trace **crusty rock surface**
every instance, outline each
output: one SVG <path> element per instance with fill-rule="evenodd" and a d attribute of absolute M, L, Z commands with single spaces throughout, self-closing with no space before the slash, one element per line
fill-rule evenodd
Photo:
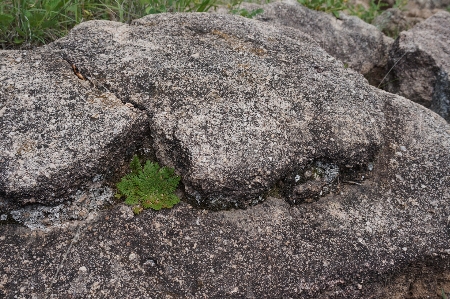
<path fill-rule="evenodd" d="M 258 21 L 227 15 L 195 14 L 164 14 L 145 17 L 129 25 L 105 21 L 87 22 L 77 27 L 66 37 L 41 50 L 58 58 L 71 83 L 83 90 L 85 102 L 78 102 L 82 109 L 91 109 L 90 102 L 113 106 L 115 102 L 120 109 L 103 109 L 113 113 L 133 111 L 122 102 L 127 102 L 147 112 L 153 146 L 158 162 L 173 167 L 181 175 L 186 193 L 191 202 L 212 208 L 243 207 L 261 200 L 276 187 L 293 202 L 315 199 L 335 190 L 338 179 L 351 180 L 364 176 L 386 142 L 386 135 L 390 134 L 386 116 L 386 95 L 367 84 L 363 77 L 352 71 L 344 68 L 342 64 L 324 51 L 308 36 L 293 28 L 270 26 Z M 62 134 L 63 143 L 70 143 L 60 151 L 81 147 L 76 153 L 86 160 L 86 152 L 106 143 L 99 137 L 93 138 L 91 130 L 98 131 L 91 123 L 105 125 L 109 137 L 111 131 L 120 132 L 123 139 L 138 140 L 135 136 L 127 134 L 133 129 L 121 133 L 117 127 L 120 123 L 115 117 L 104 123 L 94 118 L 109 114 L 83 113 L 85 123 L 75 122 L 75 127 L 67 131 L 60 131 L 61 127 L 49 126 L 61 134 L 77 131 L 75 140 Z M 66 171 L 65 164 L 42 160 L 37 147 L 27 157 L 45 162 L 45 169 L 55 169 L 46 176 L 55 177 L 67 172 L 67 180 L 48 180 L 42 185 L 25 184 L 29 191 L 16 191 L 13 183 L 5 184 L 6 195 L 31 201 L 41 192 L 49 197 L 48 201 L 61 196 L 53 191 L 62 186 L 78 185 L 81 174 L 94 172 L 89 167 L 74 174 Z M 22 173 L 33 163 L 21 164 L 19 145 L 7 151 L 9 159 L 3 172 L 4 181 L 15 182 L 28 176 Z M 51 78 L 63 78 L 56 67 L 47 64 L 46 74 Z M 90 80 L 81 82 L 71 71 L 70 63 L 75 64 L 80 74 Z M 68 90 L 57 88 L 63 95 L 58 110 L 63 110 Z M 12 77 L 32 73 L 25 66 L 20 72 L 13 68 Z M 33 94 L 28 90 L 12 89 L 11 100 L 18 94 Z M 29 169 L 30 175 L 42 180 L 41 170 Z M 97 153 L 96 165 L 109 165 L 98 161 L 108 155 Z M 17 131 L 20 127 L 9 121 L 11 129 L 3 131 Z M 8 139 L 11 134 L 4 133 L 6 144 L 16 144 Z M 100 93 L 98 101 L 88 98 L 92 94 Z M 54 88 L 54 83 L 50 81 L 42 90 Z M 18 115 L 12 108 L 7 115 L 12 118 Z M 91 165 L 85 160 L 70 165 Z M 18 165 L 16 172 L 12 172 L 9 165 Z M 42 125 L 35 125 L 38 132 L 43 131 Z M 26 66 L 34 68 L 34 59 Z M 29 129 L 26 134 L 38 134 Z M 56 120 L 61 121 L 64 116 L 57 116 Z M 31 138 L 39 142 L 40 136 Z M 32 100 L 40 102 L 35 95 Z M 20 110 L 22 105 L 12 107 Z M 97 174 L 106 174 L 98 169 Z"/>
<path fill-rule="evenodd" d="M 386 90 L 399 94 L 411 100 L 430 108 L 442 116 L 448 121 L 450 121 L 450 90 L 449 86 L 450 60 L 450 13 L 442 11 L 431 17 L 407 31 L 402 32 L 390 51 L 388 67 L 392 69 L 387 80 Z"/>
<path fill-rule="evenodd" d="M 158 161 L 176 169 L 182 176 L 185 192 L 191 202 L 214 208 L 249 207 L 245 210 L 211 211 L 195 209 L 186 202 L 164 211 L 145 211 L 135 218 L 130 207 L 118 206 L 90 215 L 89 220 L 44 233 L 10 224 L 0 226 L 0 297 L 69 298 L 109 298 L 114 297 L 151 298 L 388 298 L 382 287 L 391 278 L 403 274 L 406 267 L 424 263 L 442 271 L 450 270 L 450 125 L 432 111 L 402 97 L 371 87 L 364 78 L 325 52 L 314 40 L 295 29 L 232 16 L 205 14 L 165 14 L 145 17 L 130 25 L 101 21 L 83 23 L 64 38 L 42 49 L 26 54 L 30 62 L 18 69 L 8 57 L 16 59 L 19 52 L 4 52 L 5 70 L 18 78 L 24 77 L 40 58 L 43 62 L 45 85 L 3 85 L 8 92 L 4 116 L 19 122 L 3 122 L 14 132 L 24 132 L 39 140 L 32 129 L 22 126 L 16 111 L 26 104 L 14 106 L 14 102 L 26 95 L 32 100 L 39 99 L 32 91 L 60 92 L 60 112 L 71 97 L 65 86 L 76 88 L 82 126 L 71 130 L 84 137 L 92 108 L 102 120 L 112 117 L 101 142 L 114 145 L 114 128 L 121 128 L 121 150 L 133 149 L 145 130 L 139 124 L 147 122 L 142 110 L 147 114 L 150 134 Z M 2 176 L 22 159 L 2 130 L 2 146 L 12 153 L 0 169 Z M 108 165 L 115 165 L 116 160 L 92 141 L 93 152 Z M 107 101 L 90 103 L 88 94 L 107 93 Z M 62 175 L 67 168 L 58 162 L 51 175 L 63 176 L 67 183 L 71 177 Z M 88 82 L 78 80 L 66 61 L 72 61 Z M 89 159 L 93 157 L 80 140 L 76 148 Z M 115 118 L 105 112 L 111 103 L 117 103 Z M 277 196 L 255 206 L 247 206 L 263 199 L 266 193 Z M 51 111 L 41 115 L 52 126 Z M 13 184 L 4 184 L 7 194 L 13 194 Z M 75 186 L 82 177 L 70 172 Z M 72 116 L 68 107 L 65 118 Z M 36 149 L 30 160 L 39 153 Z"/>
<path fill-rule="evenodd" d="M 66 200 L 80 188 L 85 188 L 88 181 L 102 177 L 113 176 L 124 162 L 128 163 L 129 158 L 148 129 L 147 117 L 144 112 L 125 105 L 112 93 L 95 87 L 87 81 L 80 80 L 74 73 L 69 62 L 56 52 L 45 47 L 32 51 L 0 51 L 0 211 L 19 205 L 36 203 L 53 204 Z"/>
<path fill-rule="evenodd" d="M 382 145 L 385 120 L 382 97 L 358 74 L 343 67 L 342 63 L 325 52 L 308 36 L 293 28 L 269 26 L 264 23 L 235 16 L 203 14 L 189 15 L 178 14 L 149 16 L 134 22 L 131 26 L 103 21 L 81 24 L 66 37 L 53 44 L 51 48 L 75 59 L 80 69 L 93 74 L 92 79 L 97 86 L 105 86 L 123 100 L 147 110 L 156 155 L 161 163 L 175 168 L 181 175 L 187 195 L 198 204 L 216 208 L 244 206 L 262 200 L 265 194 L 283 179 L 286 185 L 292 185 L 296 176 L 312 163 L 328 163 L 348 169 L 359 169 L 373 161 L 378 150 Z M 97 37 L 104 37 L 101 43 Z"/>
<path fill-rule="evenodd" d="M 374 26 L 369 24 L 354 16 L 348 16 L 342 13 L 339 19 L 330 14 L 309 9 L 301 5 L 295 1 L 287 2 L 276 2 L 261 6 L 265 11 L 254 18 L 273 24 L 288 26 L 299 30 L 309 35 L 323 48 L 331 55 L 345 63 L 349 67 L 365 75 L 371 84 L 376 86 L 383 77 L 390 47 L 393 42 L 392 38 L 386 36 Z M 246 4 L 249 9 L 257 7 L 251 4 Z"/>

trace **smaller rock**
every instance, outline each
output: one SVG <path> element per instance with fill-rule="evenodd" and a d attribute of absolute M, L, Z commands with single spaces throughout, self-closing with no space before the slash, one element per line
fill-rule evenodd
<path fill-rule="evenodd" d="M 87 272 L 87 268 L 85 266 L 81 266 L 79 269 L 80 272 Z"/>
<path fill-rule="evenodd" d="M 450 121 L 450 82 L 449 78 L 450 68 L 450 54 L 449 50 L 450 30 L 450 13 L 442 11 L 437 13 L 433 16 L 409 30 L 401 33 L 393 45 L 389 55 L 388 68 L 391 70 L 386 81 L 385 89 L 390 92 L 398 94 L 427 107 L 439 114 L 448 121 Z"/>
<path fill-rule="evenodd" d="M 137 255 L 135 253 L 131 253 L 128 258 L 130 261 L 133 261 L 137 259 Z"/>
<path fill-rule="evenodd" d="M 151 267 L 155 267 L 157 264 L 158 263 L 154 260 L 152 259 L 148 259 L 142 264 L 145 266 Z"/>
<path fill-rule="evenodd" d="M 331 55 L 342 62 L 350 68 L 364 75 L 368 80 L 370 84 L 377 86 L 383 76 L 384 69 L 387 62 L 389 48 L 393 42 L 393 39 L 384 35 L 374 26 L 365 22 L 359 18 L 354 16 L 348 16 L 341 13 L 339 19 L 330 14 L 309 9 L 294 1 L 275 2 L 262 6 L 258 6 L 252 3 L 246 3 L 244 7 L 249 11 L 257 8 L 261 8 L 265 11 L 254 18 L 272 24 L 281 25 L 291 27 L 309 35 L 324 49 Z"/>
<path fill-rule="evenodd" d="M 397 37 L 400 32 L 408 29 L 410 25 L 401 10 L 397 8 L 390 8 L 385 11 L 375 18 L 372 24 L 375 26 L 386 35 L 394 38 Z"/>
<path fill-rule="evenodd" d="M 450 0 L 414 0 L 410 1 L 407 1 L 407 7 L 410 8 L 415 8 L 424 10 L 425 9 L 435 9 L 444 8 L 444 9 L 450 6 Z"/>

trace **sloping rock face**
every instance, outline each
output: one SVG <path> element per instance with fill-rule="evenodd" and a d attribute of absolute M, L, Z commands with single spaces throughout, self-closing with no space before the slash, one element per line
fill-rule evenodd
<path fill-rule="evenodd" d="M 299 30 L 309 35 L 323 48 L 331 55 L 345 63 L 349 67 L 363 74 L 368 79 L 371 84 L 376 86 L 383 77 L 390 47 L 393 42 L 391 38 L 386 36 L 374 26 L 367 23 L 356 17 L 342 14 L 338 20 L 333 15 L 317 11 L 311 10 L 299 4 L 294 1 L 289 2 L 275 2 L 262 6 L 264 13 L 255 17 L 256 19 L 273 24 L 288 26 Z M 249 7 L 257 7 L 255 6 L 249 5 Z"/>
<path fill-rule="evenodd" d="M 450 44 L 450 13 L 446 12 L 440 12 L 420 23 L 410 30 L 401 33 L 399 37 L 395 42 L 390 52 L 389 62 L 388 67 L 392 69 L 389 75 L 388 82 L 386 86 L 386 90 L 399 94 L 411 100 L 430 108 L 442 116 L 448 121 L 450 121 L 450 86 L 449 82 L 450 64 L 450 54 L 449 50 Z"/>
<path fill-rule="evenodd" d="M 45 47 L 34 51 L 0 51 L 0 209 L 8 209 L 21 204 L 41 203 L 52 204 L 66 200 L 80 188 L 85 187 L 88 181 L 114 175 L 118 169 L 130 156 L 148 130 L 147 118 L 144 112 L 125 105 L 113 94 L 93 87 L 86 81 L 81 81 L 74 73 L 69 62 L 60 55 Z"/>
<path fill-rule="evenodd" d="M 214 208 L 237 207 L 260 201 L 269 190 L 282 181 L 286 189 L 293 188 L 295 181 L 302 182 L 308 179 L 303 173 L 307 167 L 320 167 L 325 172 L 344 170 L 366 169 L 383 143 L 385 118 L 382 99 L 366 82 L 362 76 L 343 68 L 342 64 L 323 50 L 308 36 L 288 27 L 273 27 L 258 21 L 238 17 L 206 14 L 186 15 L 153 15 L 136 21 L 132 26 L 108 22 L 85 23 L 72 30 L 68 37 L 60 40 L 51 46 L 54 50 L 74 59 L 81 71 L 94 74 L 91 79 L 96 86 L 102 86 L 120 98 L 146 110 L 158 160 L 165 165 L 173 166 L 180 173 L 188 196 L 196 203 Z M 322 193 L 321 186 L 301 193 L 304 198 Z M 326 179 L 332 184 L 333 175 Z"/>

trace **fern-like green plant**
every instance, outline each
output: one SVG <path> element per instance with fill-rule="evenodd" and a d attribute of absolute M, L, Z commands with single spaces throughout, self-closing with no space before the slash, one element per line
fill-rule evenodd
<path fill-rule="evenodd" d="M 131 172 L 121 179 L 117 186 L 118 192 L 116 195 L 117 199 L 126 196 L 125 203 L 132 206 L 134 214 L 138 214 L 144 209 L 151 208 L 158 211 L 162 208 L 170 208 L 181 201 L 174 192 L 181 178 L 174 174 L 174 169 L 166 167 L 160 168 L 159 164 L 147 160 L 143 167 L 135 154 L 130 164 Z"/>

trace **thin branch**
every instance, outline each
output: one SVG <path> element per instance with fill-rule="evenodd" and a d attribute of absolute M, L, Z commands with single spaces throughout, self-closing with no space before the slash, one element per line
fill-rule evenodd
<path fill-rule="evenodd" d="M 384 77 L 381 81 L 380 84 L 376 87 L 379 88 L 380 88 L 381 85 L 386 78 L 392 70 L 397 64 L 406 54 L 408 52 L 405 52 L 394 64 Z"/>

